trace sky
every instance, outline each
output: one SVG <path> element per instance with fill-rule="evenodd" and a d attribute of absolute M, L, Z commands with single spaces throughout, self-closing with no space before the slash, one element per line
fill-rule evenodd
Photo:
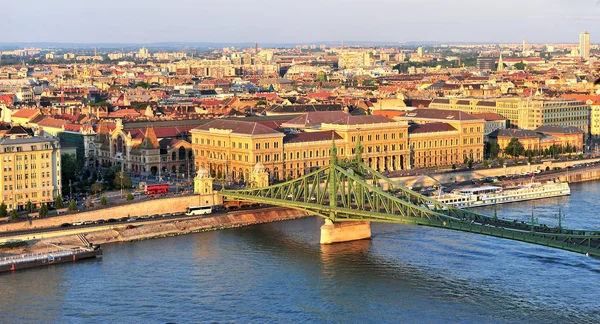
<path fill-rule="evenodd" d="M 324 41 L 371 41 L 400 42 L 417 41 L 518 43 L 524 39 L 529 43 L 577 43 L 579 33 L 588 29 L 592 43 L 600 43 L 600 0 L 340 0 L 106 0 L 98 1 L 76 0 L 30 0 L 24 1 L 0 0 L 0 10 L 4 12 L 0 21 L 0 43 L 17 42 L 104 43 L 200 42 L 225 43 L 251 42 L 268 43 L 306 43 Z"/>

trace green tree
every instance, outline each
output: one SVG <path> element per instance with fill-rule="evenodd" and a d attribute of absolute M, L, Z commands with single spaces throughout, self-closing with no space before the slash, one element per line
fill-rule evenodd
<path fill-rule="evenodd" d="M 504 162 L 504 158 L 502 157 L 498 157 L 497 159 L 499 166 L 503 166 L 505 161 Z"/>
<path fill-rule="evenodd" d="M 488 168 L 489 166 L 489 162 L 487 159 L 483 161 L 483 164 L 484 168 Z"/>
<path fill-rule="evenodd" d="M 474 160 L 470 159 L 468 161 L 468 168 L 471 169 L 473 168 L 473 161 Z"/>
<path fill-rule="evenodd" d="M 519 157 L 517 156 L 523 155 L 524 151 L 525 151 L 523 145 L 515 138 L 513 138 L 509 143 L 505 149 L 505 152 L 509 154 L 514 157 Z"/>
<path fill-rule="evenodd" d="M 452 164 L 452 170 L 456 170 L 457 167 L 456 164 Z"/>
<path fill-rule="evenodd" d="M 103 206 L 107 205 L 107 199 L 103 196 L 102 195 L 100 202 L 101 205 Z"/>
<path fill-rule="evenodd" d="M 78 177 L 81 173 L 82 165 L 81 161 L 78 161 L 75 155 L 69 154 L 61 154 L 61 170 L 62 192 L 65 193 L 70 193 L 72 189 L 68 186 L 78 181 Z"/>
<path fill-rule="evenodd" d="M 7 209 L 7 205 L 2 201 L 0 204 L 0 217 L 6 217 L 8 213 Z"/>
<path fill-rule="evenodd" d="M 527 159 L 528 159 L 528 163 L 531 163 L 529 164 L 533 163 L 533 156 L 531 155 L 529 155 Z"/>
<path fill-rule="evenodd" d="M 11 210 L 10 214 L 10 218 L 14 220 L 18 219 L 19 217 L 18 213 L 16 209 L 12 209 L 14 210 Z"/>
<path fill-rule="evenodd" d="M 26 208 L 25 206 L 26 211 L 30 213 L 34 211 L 35 210 L 35 206 L 34 205 L 31 201 L 32 200 L 28 200 L 26 204 Z"/>
<path fill-rule="evenodd" d="M 522 62 L 517 62 L 519 63 L 514 64 L 515 69 L 520 70 L 525 70 L 526 64 Z"/>
<path fill-rule="evenodd" d="M 105 185 L 109 188 L 113 186 L 116 175 L 116 174 L 120 172 L 120 167 L 118 166 L 112 166 L 106 169 L 105 169 L 102 177 Z M 120 181 L 119 183 L 119 189 L 120 187 Z"/>
<path fill-rule="evenodd" d="M 48 215 L 49 209 L 47 205 L 45 204 L 43 204 L 39 211 L 39 217 L 42 218 L 46 217 Z"/>
<path fill-rule="evenodd" d="M 134 196 L 130 193 L 128 193 L 126 197 L 127 202 L 128 201 L 130 201 L 134 200 Z"/>
<path fill-rule="evenodd" d="M 134 86 L 134 88 L 141 87 L 145 89 L 149 89 L 151 87 L 149 83 L 141 81 L 141 82 L 136 83 Z"/>
<path fill-rule="evenodd" d="M 466 156 L 465 155 L 463 162 L 464 164 L 468 164 L 469 160 L 470 159 Z"/>
<path fill-rule="evenodd" d="M 71 199 L 68 207 L 68 210 L 75 211 L 73 210 L 77 210 L 77 208 L 76 201 L 73 199 Z"/>
<path fill-rule="evenodd" d="M 125 172 L 120 171 L 116 173 L 115 174 L 113 181 L 113 188 L 119 188 L 117 189 L 124 188 L 131 188 L 132 186 L 132 182 L 129 176 L 124 173 Z"/>
<path fill-rule="evenodd" d="M 54 205 L 57 209 L 63 208 L 64 207 L 64 203 L 61 195 L 58 195 L 55 200 Z"/>

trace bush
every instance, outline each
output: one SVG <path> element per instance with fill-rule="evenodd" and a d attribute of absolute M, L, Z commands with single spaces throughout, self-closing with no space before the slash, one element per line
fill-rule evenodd
<path fill-rule="evenodd" d="M 77 210 L 77 208 L 76 201 L 73 199 L 72 198 L 67 209 L 72 211 Z"/>
<path fill-rule="evenodd" d="M 101 205 L 103 206 L 107 205 L 107 199 L 103 196 L 102 195 L 100 202 Z"/>
<path fill-rule="evenodd" d="M 456 164 L 452 164 L 452 170 L 456 170 L 457 167 Z"/>
<path fill-rule="evenodd" d="M 11 210 L 10 214 L 10 218 L 14 220 L 18 219 L 19 217 L 18 213 L 16 209 L 12 209 L 14 210 Z"/>
<path fill-rule="evenodd" d="M 127 202 L 128 201 L 130 201 L 134 200 L 134 196 L 130 193 L 128 193 L 126 197 Z"/>

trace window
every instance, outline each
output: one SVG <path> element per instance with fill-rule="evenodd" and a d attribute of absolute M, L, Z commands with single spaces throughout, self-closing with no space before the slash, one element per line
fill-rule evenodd
<path fill-rule="evenodd" d="M 255 150 L 260 150 L 260 143 L 256 143 L 255 148 L 257 149 Z"/>

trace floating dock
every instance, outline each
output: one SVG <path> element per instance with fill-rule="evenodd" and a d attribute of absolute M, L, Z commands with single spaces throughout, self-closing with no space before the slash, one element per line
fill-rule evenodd
<path fill-rule="evenodd" d="M 69 249 L 65 249 L 58 251 L 45 253 L 27 254 L 18 255 L 0 258 L 0 272 L 6 272 L 29 268 L 38 267 L 61 263 L 74 262 L 85 259 L 100 257 L 102 256 L 102 249 L 98 246 L 93 246 L 89 246 L 84 248 Z"/>

